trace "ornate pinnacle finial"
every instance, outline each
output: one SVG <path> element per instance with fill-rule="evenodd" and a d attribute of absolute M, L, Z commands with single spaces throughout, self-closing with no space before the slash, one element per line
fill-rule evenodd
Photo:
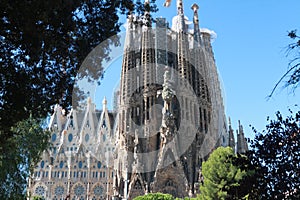
<path fill-rule="evenodd" d="M 105 95 L 104 98 L 102 102 L 103 105 L 107 105 L 107 100 Z"/>
<path fill-rule="evenodd" d="M 195 12 L 197 12 L 199 8 L 199 7 L 195 2 L 191 7 L 191 9 Z"/>
<path fill-rule="evenodd" d="M 164 7 L 169 7 L 171 4 L 171 0 L 166 0 L 164 4 Z"/>
<path fill-rule="evenodd" d="M 231 126 L 231 118 L 229 116 L 228 120 L 229 118 L 229 126 Z"/>
<path fill-rule="evenodd" d="M 183 5 L 182 0 L 177 0 L 177 5 L 178 15 L 182 15 L 181 14 L 183 15 Z"/>
<path fill-rule="evenodd" d="M 198 24 L 199 21 L 198 16 L 198 12 L 199 6 L 198 5 L 194 3 L 191 7 L 191 8 L 194 12 L 194 19 L 193 17 L 194 24 Z"/>
<path fill-rule="evenodd" d="M 238 120 L 239 128 L 239 132 L 243 134 L 243 126 L 241 124 L 240 120 Z"/>
<path fill-rule="evenodd" d="M 151 27 L 151 23 L 150 8 L 150 4 L 149 0 L 145 0 L 144 6 L 145 10 L 144 16 L 143 19 L 143 25 L 145 25 L 145 27 Z"/>
<path fill-rule="evenodd" d="M 91 101 L 91 97 L 88 97 L 87 102 L 89 104 L 91 104 L 92 100 Z"/>

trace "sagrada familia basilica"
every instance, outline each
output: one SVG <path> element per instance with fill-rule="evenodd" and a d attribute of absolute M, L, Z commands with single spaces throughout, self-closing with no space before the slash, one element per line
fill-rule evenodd
<path fill-rule="evenodd" d="M 219 77 L 211 44 L 212 31 L 199 27 L 198 8 L 196 4 L 192 4 L 193 24 L 188 24 L 184 13 L 182 0 L 177 0 L 177 14 L 173 19 L 171 28 L 165 18 L 159 18 L 152 20 L 146 2 L 144 16 L 129 14 L 128 18 L 119 92 L 117 110 L 113 111 L 108 110 L 106 98 L 102 101 L 103 108 L 98 110 L 90 98 L 83 107 L 69 111 L 67 116 L 59 105 L 55 106 L 49 125 L 51 133 L 51 146 L 43 154 L 28 183 L 28 193 L 32 196 L 41 196 L 47 199 L 55 200 L 68 199 L 72 200 L 125 199 L 132 199 L 137 196 L 157 192 L 168 193 L 180 198 L 197 196 L 202 179 L 201 172 L 201 165 L 213 150 L 220 146 L 230 146 L 240 153 L 247 151 L 247 143 L 244 136 L 243 128 L 240 124 L 236 137 L 236 143 L 230 120 L 228 125 L 226 119 Z"/>

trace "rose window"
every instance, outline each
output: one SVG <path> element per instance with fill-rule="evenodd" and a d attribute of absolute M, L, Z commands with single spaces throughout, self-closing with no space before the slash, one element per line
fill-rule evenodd
<path fill-rule="evenodd" d="M 98 196 L 102 195 L 103 191 L 103 187 L 101 186 L 96 186 L 94 189 L 94 194 Z"/>
<path fill-rule="evenodd" d="M 40 196 L 43 196 L 45 193 L 45 188 L 43 186 L 39 186 L 35 189 L 35 193 Z"/>
<path fill-rule="evenodd" d="M 79 185 L 75 187 L 74 191 L 76 196 L 78 196 L 83 195 L 85 190 L 83 186 L 81 185 Z"/>
<path fill-rule="evenodd" d="M 60 196 L 61 194 L 62 196 L 64 192 L 64 188 L 61 186 L 57 186 L 55 189 L 55 195 Z"/>

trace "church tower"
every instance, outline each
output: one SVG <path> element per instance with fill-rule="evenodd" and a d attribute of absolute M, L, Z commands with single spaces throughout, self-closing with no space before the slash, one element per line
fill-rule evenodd
<path fill-rule="evenodd" d="M 177 14 L 173 19 L 171 29 L 164 18 L 156 18 L 154 27 L 149 12 L 150 5 L 148 1 L 145 2 L 145 12 L 143 16 L 136 16 L 129 13 L 128 20 L 121 75 L 120 95 L 119 99 L 116 138 L 116 148 L 114 166 L 114 199 L 131 199 L 137 196 L 153 192 L 169 193 L 176 197 L 194 196 L 199 188 L 201 169 L 201 164 L 216 147 L 228 144 L 226 121 L 219 79 L 211 44 L 212 31 L 199 28 L 198 5 L 192 5 L 193 15 L 193 28 L 189 27 L 188 21 L 184 14 L 184 6 L 182 0 L 177 0 Z"/>

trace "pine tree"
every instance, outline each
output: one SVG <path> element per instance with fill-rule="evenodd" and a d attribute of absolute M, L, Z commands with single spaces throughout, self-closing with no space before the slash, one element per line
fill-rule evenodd
<path fill-rule="evenodd" d="M 240 184 L 243 180 L 243 179 L 253 172 L 246 171 L 241 169 L 237 164 L 235 159 L 239 158 L 234 154 L 233 148 L 229 147 L 220 147 L 214 151 L 209 157 L 207 161 L 202 164 L 202 172 L 204 179 L 204 183 L 200 187 L 200 193 L 199 198 L 202 199 L 242 199 L 246 197 L 247 193 L 240 191 Z"/>

